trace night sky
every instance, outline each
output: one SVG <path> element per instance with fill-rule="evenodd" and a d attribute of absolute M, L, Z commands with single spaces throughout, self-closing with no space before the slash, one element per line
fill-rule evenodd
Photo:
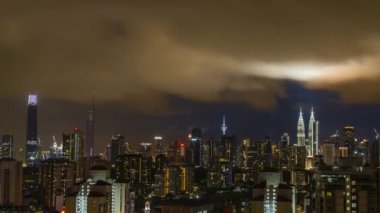
<path fill-rule="evenodd" d="M 380 1 L 298 1 L 294 0 L 266 1 L 115 1 L 2 0 L 0 7 L 0 134 L 14 133 L 17 148 L 24 146 L 26 127 L 26 106 L 28 94 L 35 93 L 39 95 L 38 114 L 39 136 L 45 149 L 52 144 L 52 134 L 60 140 L 62 132 L 78 127 L 85 130 L 87 111 L 94 95 L 96 108 L 95 140 L 97 152 L 102 151 L 113 133 L 124 132 L 129 143 L 133 145 L 150 141 L 158 134 L 170 141 L 176 138 L 186 138 L 189 130 L 195 126 L 203 128 L 205 137 L 219 136 L 222 116 L 226 115 L 229 133 L 258 138 L 269 136 L 278 141 L 281 132 L 289 132 L 294 144 L 299 107 L 303 107 L 306 112 L 304 119 L 308 123 L 310 107 L 314 106 L 320 124 L 322 140 L 347 124 L 356 126 L 358 137 L 374 138 L 373 128 L 380 128 Z"/>

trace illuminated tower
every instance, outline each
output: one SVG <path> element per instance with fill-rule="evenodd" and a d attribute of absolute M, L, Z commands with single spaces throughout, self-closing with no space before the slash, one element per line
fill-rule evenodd
<path fill-rule="evenodd" d="M 223 137 L 226 133 L 227 129 L 227 127 L 225 121 L 225 115 L 223 115 L 223 123 L 221 127 Z"/>
<path fill-rule="evenodd" d="M 302 113 L 303 115 L 302 111 L 302 107 L 300 110 L 300 111 L 298 123 L 297 128 L 297 142 L 298 146 L 305 146 L 305 127 L 303 118 Z"/>
<path fill-rule="evenodd" d="M 27 114 L 27 122 L 26 137 L 25 158 L 25 163 L 29 166 L 34 166 L 36 163 L 38 156 L 38 151 L 37 130 L 37 95 L 29 95 L 28 97 Z"/>
<path fill-rule="evenodd" d="M 318 138 L 319 134 L 319 121 L 317 121 L 315 120 L 313 108 L 312 109 L 309 123 L 308 130 L 308 143 L 306 146 L 308 153 L 310 156 L 314 156 L 319 154 L 319 142 Z"/>
<path fill-rule="evenodd" d="M 92 103 L 92 107 L 88 112 L 87 124 L 86 135 L 86 152 L 87 156 L 93 156 L 94 146 L 94 118 L 95 114 L 94 105 L 94 99 L 93 97 Z"/>

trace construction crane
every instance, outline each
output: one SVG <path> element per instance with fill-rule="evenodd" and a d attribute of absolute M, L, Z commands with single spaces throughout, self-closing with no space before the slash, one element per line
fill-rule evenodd
<path fill-rule="evenodd" d="M 57 143 L 56 139 L 54 135 L 52 135 L 53 141 L 53 148 L 57 148 Z"/>
<path fill-rule="evenodd" d="M 380 139 L 380 135 L 374 127 L 375 136 L 376 140 L 379 140 Z"/>
<path fill-rule="evenodd" d="M 339 137 L 339 130 L 336 130 L 336 133 L 331 135 L 330 137 Z"/>

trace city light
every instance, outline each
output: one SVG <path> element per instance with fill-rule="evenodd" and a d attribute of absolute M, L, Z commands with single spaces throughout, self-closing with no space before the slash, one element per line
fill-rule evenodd
<path fill-rule="evenodd" d="M 37 95 L 29 95 L 28 98 L 28 105 L 37 105 Z"/>

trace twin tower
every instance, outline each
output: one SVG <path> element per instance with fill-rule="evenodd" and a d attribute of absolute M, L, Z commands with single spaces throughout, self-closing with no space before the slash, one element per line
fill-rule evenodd
<path fill-rule="evenodd" d="M 319 135 L 319 121 L 316 121 L 314 116 L 314 112 L 313 108 L 312 108 L 309 122 L 307 138 L 306 137 L 305 125 L 304 123 L 302 109 L 301 107 L 300 111 L 298 123 L 297 128 L 297 145 L 300 146 L 305 146 L 307 150 L 309 156 L 314 156 L 319 154 L 319 139 L 318 141 Z"/>

